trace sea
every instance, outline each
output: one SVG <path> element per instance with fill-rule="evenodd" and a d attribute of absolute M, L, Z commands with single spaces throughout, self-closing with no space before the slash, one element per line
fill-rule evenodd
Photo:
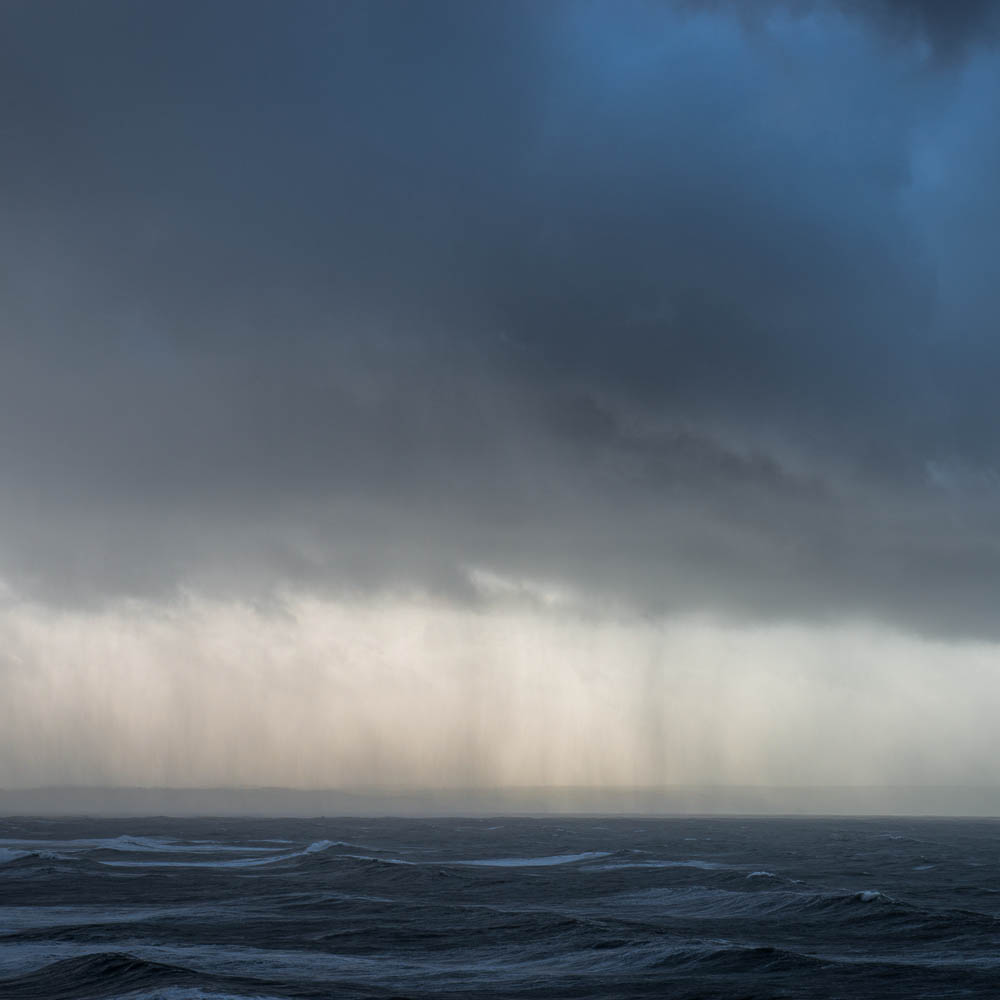
<path fill-rule="evenodd" d="M 1000 998 L 1000 822 L 990 820 L 839 818 L 658 818 L 560 817 L 459 819 L 0 819 L 0 999 L 5 1000 L 206 1000 L 210 998 L 685 998 Z"/>

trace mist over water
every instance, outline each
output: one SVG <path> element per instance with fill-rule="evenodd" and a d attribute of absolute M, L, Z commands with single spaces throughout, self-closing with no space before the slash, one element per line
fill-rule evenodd
<path fill-rule="evenodd" d="M 595 616 L 572 606 L 555 609 L 513 598 L 486 608 L 456 606 L 420 596 L 351 599 L 289 594 L 267 607 L 190 597 L 173 604 L 127 603 L 94 614 L 10 603 L 0 616 L 0 789 L 58 785 L 187 787 L 278 786 L 305 788 L 496 788 L 533 786 L 772 785 L 989 785 L 1000 742 L 994 722 L 1000 711 L 1000 683 L 992 644 L 935 642 L 868 625 L 763 625 L 694 617 L 658 622 Z"/>

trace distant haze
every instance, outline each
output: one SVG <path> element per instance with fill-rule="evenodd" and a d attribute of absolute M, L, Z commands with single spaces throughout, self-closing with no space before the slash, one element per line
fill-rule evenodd
<path fill-rule="evenodd" d="M 790 787 L 782 788 L 723 786 L 709 787 L 605 788 L 553 787 L 504 789 L 311 790 L 260 788 L 86 788 L 74 786 L 0 792 L 0 816 L 68 817 L 77 816 L 149 817 L 156 816 L 270 817 L 413 817 L 446 816 L 485 817 L 516 814 L 521 816 L 620 814 L 639 816 L 917 816 L 994 817 L 1000 815 L 1000 792 L 994 787 Z"/>
<path fill-rule="evenodd" d="M 780 787 L 806 789 L 788 808 L 839 811 L 839 791 L 817 800 L 809 788 L 880 787 L 889 811 L 994 812 L 1000 717 L 1000 338 L 1000 6 L 983 0 L 823 0 L 756 3 L 624 0 L 337 2 L 282 5 L 262 0 L 11 2 L 0 13 L 0 556 L 0 789 L 289 787 L 400 795 L 478 789 L 558 806 L 561 787 L 629 812 L 622 788 Z"/>

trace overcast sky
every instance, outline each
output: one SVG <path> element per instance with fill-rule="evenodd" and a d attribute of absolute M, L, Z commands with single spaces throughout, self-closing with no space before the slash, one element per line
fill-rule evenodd
<path fill-rule="evenodd" d="M 876 671 L 903 742 L 938 709 L 899 707 L 909 663 L 949 704 L 939 739 L 963 732 L 970 743 L 935 778 L 978 781 L 995 744 L 974 706 L 1000 704 L 992 657 L 1000 638 L 1000 335 L 1000 5 L 986 0 L 439 2 L 0 0 L 0 659 L 17 717 L 46 719 L 63 742 L 26 725 L 7 741 L 0 785 L 62 781 L 254 782 L 258 760 L 187 736 L 195 761 L 167 748 L 192 707 L 180 694 L 157 709 L 166 734 L 144 745 L 148 765 L 117 771 L 103 729 L 133 733 L 142 684 L 113 709 L 97 693 L 144 668 L 194 694 L 229 662 L 255 672 L 231 710 L 233 731 L 268 727 L 265 690 L 307 691 L 337 651 L 317 644 L 332 619 L 375 638 L 379 666 L 351 639 L 351 693 L 329 679 L 328 698 L 367 732 L 363 766 L 326 744 L 299 745 L 266 782 L 422 781 L 469 748 L 466 715 L 483 690 L 436 702 L 431 717 L 457 740 L 407 771 L 414 744 L 375 705 L 413 664 L 393 644 L 416 612 L 447 617 L 447 648 L 420 646 L 421 691 L 454 686 L 461 644 L 508 693 L 545 674 L 544 720 L 561 704 L 606 704 L 581 662 L 663 708 L 617 715 L 631 764 L 577 763 L 531 767 L 496 761 L 508 714 L 477 723 L 476 768 L 448 772 L 455 781 L 680 781 L 730 776 L 742 751 L 720 751 L 708 721 L 697 753 L 664 750 L 664 726 L 755 676 L 746 651 L 774 666 L 801 722 L 840 685 L 867 700 L 871 634 L 895 643 Z M 803 781 L 923 778 L 930 742 L 860 749 L 844 773 L 789 764 L 808 727 L 769 747 L 766 773 Z M 249 650 L 217 639 L 245 612 L 270 632 Z M 738 674 L 712 674 L 719 656 L 675 631 L 691 622 Z M 826 651 L 821 682 L 802 665 L 805 634 Z M 751 713 L 757 760 L 771 717 L 759 704 Z M 572 713 L 554 728 L 578 734 L 597 722 Z M 546 725 L 517 751 L 538 762 Z M 649 659 L 669 632 L 672 655 Z"/>

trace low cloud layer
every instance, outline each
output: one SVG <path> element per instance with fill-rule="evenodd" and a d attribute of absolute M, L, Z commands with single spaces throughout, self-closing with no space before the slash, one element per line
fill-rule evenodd
<path fill-rule="evenodd" d="M 452 606 L 487 608 L 512 589 L 533 602 L 564 593 L 581 613 L 645 618 L 702 612 L 744 622 L 825 623 L 859 619 L 947 639 L 998 637 L 1000 458 L 995 428 L 1000 234 L 1000 65 L 993 3 L 844 3 L 763 4 L 751 23 L 729 3 L 336 3 L 6 4 L 1 15 L 0 74 L 3 80 L 0 259 L 0 573 L 10 606 L 27 599 L 67 613 L 94 612 L 125 599 L 167 603 L 186 591 L 265 603 L 284 587 L 325 597 L 425 592 Z"/>

